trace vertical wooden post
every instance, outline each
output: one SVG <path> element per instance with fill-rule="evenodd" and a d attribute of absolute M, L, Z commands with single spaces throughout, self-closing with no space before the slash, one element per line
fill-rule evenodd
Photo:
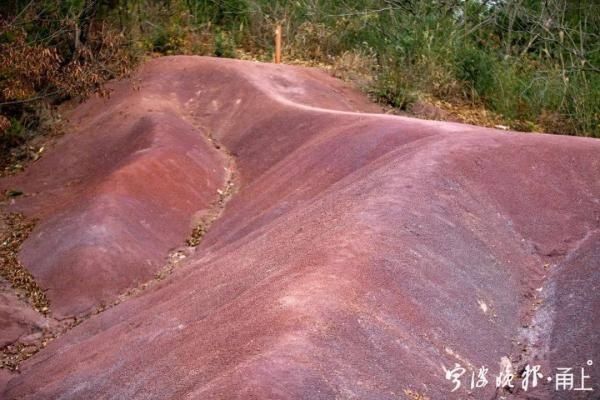
<path fill-rule="evenodd" d="M 275 61 L 276 65 L 281 63 L 281 26 L 282 25 L 278 24 L 275 31 Z"/>

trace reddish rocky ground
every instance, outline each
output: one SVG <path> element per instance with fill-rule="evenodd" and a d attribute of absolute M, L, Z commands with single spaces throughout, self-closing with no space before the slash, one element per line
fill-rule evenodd
<path fill-rule="evenodd" d="M 115 83 L 110 99 L 91 99 L 73 111 L 70 132 L 22 174 L 1 180 L 2 189 L 25 193 L 4 205 L 5 213 L 21 212 L 38 223 L 19 249 L 19 259 L 45 293 L 51 307 L 46 316 L 38 315 L 3 282 L 0 298 L 3 343 L 13 343 L 11 368 L 0 371 L 0 397 L 8 399 L 151 399 L 309 399 L 594 398 L 600 391 L 600 141 L 581 138 L 514 133 L 466 125 L 377 114 L 376 107 L 338 81 L 313 69 L 196 57 L 166 57 L 146 63 L 132 80 Z M 496 390 L 494 380 L 502 363 L 519 373 L 526 364 L 539 364 L 544 377 L 535 389 Z M 559 367 L 585 368 L 594 392 L 557 392 L 546 379 Z M 458 363 L 467 370 L 456 393 L 442 370 Z M 488 386 L 470 389 L 471 371 L 488 366 Z M 30 345 L 40 330 L 38 346 L 21 358 L 14 356 L 14 346 Z"/>

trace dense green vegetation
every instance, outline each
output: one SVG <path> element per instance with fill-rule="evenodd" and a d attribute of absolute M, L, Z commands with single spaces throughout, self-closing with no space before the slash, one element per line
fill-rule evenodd
<path fill-rule="evenodd" d="M 600 137 L 600 0 L 355 0 L 309 0 L 287 1 L 250 0 L 89 0 L 48 1 L 9 0 L 0 6 L 2 21 L 0 37 L 0 116 L 0 130 L 13 146 L 25 132 L 37 129 L 44 120 L 39 116 L 40 104 L 55 103 L 101 90 L 103 81 L 126 74 L 143 57 L 150 54 L 198 54 L 225 57 L 250 57 L 266 61 L 272 60 L 274 25 L 282 23 L 284 35 L 284 60 L 297 60 L 330 65 L 339 70 L 357 70 L 368 78 L 365 88 L 377 98 L 403 110 L 423 96 L 459 103 L 478 104 L 498 114 L 513 127 L 523 130 L 544 130 L 549 132 Z"/>

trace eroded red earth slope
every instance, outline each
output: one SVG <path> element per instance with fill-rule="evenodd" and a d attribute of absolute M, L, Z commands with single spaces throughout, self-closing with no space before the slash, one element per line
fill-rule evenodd
<path fill-rule="evenodd" d="M 544 372 L 563 366 L 578 368 L 593 360 L 587 371 L 600 394 L 600 141 L 582 138 L 510 133 L 465 125 L 372 114 L 377 109 L 340 82 L 311 69 L 196 57 L 167 57 L 148 62 L 132 80 L 113 84 L 111 99 L 91 99 L 71 114 L 72 131 L 21 176 L 3 180 L 3 188 L 19 187 L 27 194 L 9 207 L 40 221 L 20 252 L 21 260 L 47 292 L 54 320 L 76 316 L 86 319 L 20 365 L 20 373 L 5 374 L 2 398 L 210 399 L 215 398 L 347 399 L 448 398 L 562 398 L 551 384 L 543 383 L 534 391 L 497 392 L 493 381 L 484 388 L 469 390 L 471 369 L 488 366 L 491 378 L 508 359 L 516 372 L 527 363 L 541 365 Z M 184 249 L 185 257 L 165 280 L 144 287 L 165 264 L 168 253 L 182 246 L 194 226 L 208 216 L 215 220 L 196 250 Z M 455 394 L 442 369 L 457 363 L 470 372 Z M 139 284 L 142 289 L 101 313 L 93 313 Z M 229 203 L 222 193 L 235 186 Z"/>

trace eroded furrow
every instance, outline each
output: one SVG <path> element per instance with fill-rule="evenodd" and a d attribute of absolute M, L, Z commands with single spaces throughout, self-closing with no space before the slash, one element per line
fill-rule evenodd
<path fill-rule="evenodd" d="M 221 216 L 228 202 L 238 189 L 238 177 L 235 159 L 224 147 L 209 135 L 206 135 L 211 144 L 227 158 L 224 184 L 218 191 L 215 200 L 185 241 L 184 245 L 169 253 L 165 264 L 156 273 L 153 278 L 125 291 L 109 304 L 102 304 L 83 316 L 58 319 L 52 316 L 50 304 L 43 290 L 35 281 L 34 276 L 18 261 L 18 253 L 22 244 L 27 238 L 35 226 L 36 221 L 29 219 L 21 213 L 13 213 L 1 216 L 5 227 L 1 238 L 0 249 L 1 263 L 0 276 L 10 282 L 18 297 L 25 298 L 30 305 L 48 321 L 45 328 L 35 335 L 30 335 L 0 348 L 0 368 L 18 372 L 20 364 L 44 348 L 51 342 L 87 320 L 112 308 L 135 296 L 140 295 L 171 275 L 195 249 L 199 245 L 212 224 Z"/>

